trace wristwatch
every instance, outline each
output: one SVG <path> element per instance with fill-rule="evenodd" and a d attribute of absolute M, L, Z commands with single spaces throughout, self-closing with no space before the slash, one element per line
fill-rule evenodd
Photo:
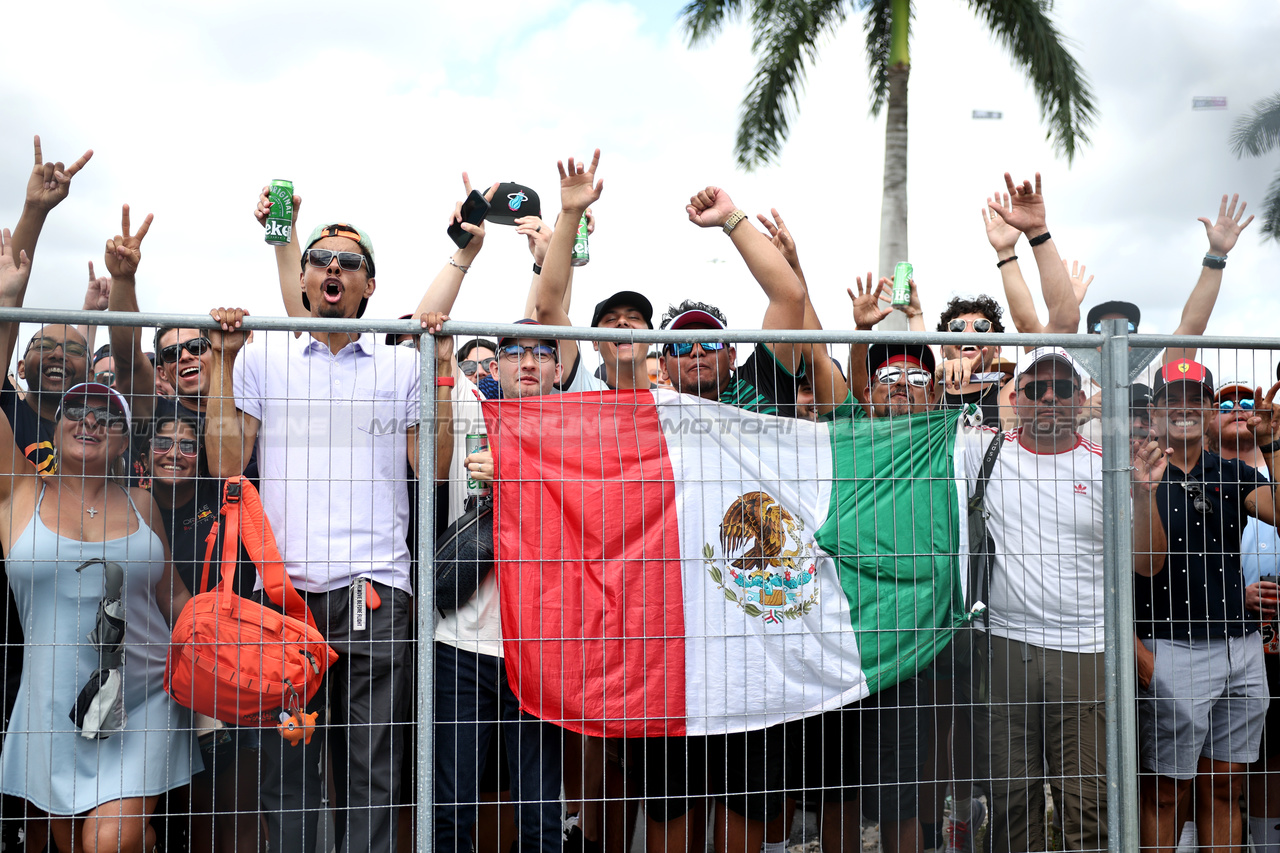
<path fill-rule="evenodd" d="M 746 213 L 740 209 L 736 209 L 728 218 L 724 224 L 723 229 L 726 234 L 730 234 L 741 221 L 746 218 Z"/>

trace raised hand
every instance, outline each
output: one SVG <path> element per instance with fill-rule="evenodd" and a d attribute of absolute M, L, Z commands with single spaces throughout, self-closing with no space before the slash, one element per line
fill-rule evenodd
<path fill-rule="evenodd" d="M 149 213 L 135 234 L 130 233 L 130 207 L 125 203 L 122 207 L 121 227 L 122 233 L 107 241 L 104 256 L 104 263 L 112 278 L 131 277 L 135 275 L 141 258 L 140 247 L 143 239 L 148 232 L 154 216 Z"/>
<path fill-rule="evenodd" d="M 517 234 L 525 236 L 528 242 L 528 247 L 533 257 L 534 263 L 541 266 L 545 259 L 553 233 L 553 228 L 537 216 L 524 216 L 514 220 Z"/>
<path fill-rule="evenodd" d="M 1232 195 L 1228 205 L 1228 196 L 1224 194 L 1221 200 L 1219 212 L 1216 221 L 1211 223 L 1207 218 L 1199 217 L 1198 221 L 1204 224 L 1209 243 L 1209 254 L 1224 256 L 1234 247 L 1240 234 L 1255 218 L 1252 214 L 1241 222 L 1248 203 L 1241 202 L 1237 210 L 1238 194 Z"/>
<path fill-rule="evenodd" d="M 771 238 L 774 245 L 787 261 L 794 271 L 800 268 L 795 242 L 777 208 L 771 208 L 772 220 L 762 214 L 757 214 L 757 218 L 765 227 Z"/>
<path fill-rule="evenodd" d="M 1077 303 L 1082 304 L 1094 277 L 1090 275 L 1085 280 L 1086 270 L 1085 264 L 1075 261 L 1070 262 L 1069 276 L 1071 284 Z M 1063 264 L 1066 270 L 1068 262 L 1064 259 Z"/>
<path fill-rule="evenodd" d="M 240 308 L 215 308 L 210 311 L 210 316 L 219 324 L 221 328 L 207 332 L 213 353 L 220 353 L 226 355 L 234 355 L 247 343 L 247 335 L 241 328 L 241 320 L 250 313 Z"/>
<path fill-rule="evenodd" d="M 270 200 L 270 185 L 262 187 L 253 215 L 260 225 L 265 227 L 270 208 L 275 203 Z M 295 194 L 292 198 L 293 202 L 293 213 L 292 224 L 296 225 L 302 200 L 300 196 Z"/>
<path fill-rule="evenodd" d="M 852 289 L 846 289 L 852 303 L 852 308 L 855 327 L 859 330 L 869 330 L 892 313 L 893 307 L 889 305 L 887 293 L 893 284 L 889 278 L 881 278 L 878 284 L 873 288 L 873 276 L 869 271 L 866 275 L 866 284 L 864 288 L 863 277 L 856 278 L 857 293 Z"/>
<path fill-rule="evenodd" d="M 1254 437 L 1255 445 L 1259 447 L 1269 444 L 1280 438 L 1280 420 L 1274 416 L 1275 408 L 1275 398 L 1280 388 L 1280 381 L 1270 387 L 1264 399 L 1260 386 L 1254 390 L 1254 414 L 1247 420 L 1247 425 Z"/>
<path fill-rule="evenodd" d="M 462 176 L 464 187 L 463 199 L 455 203 L 454 209 L 447 222 L 447 226 L 458 222 L 462 230 L 472 235 L 472 239 L 468 243 L 466 247 L 460 250 L 465 256 L 474 257 L 479 251 L 483 243 L 485 235 L 485 219 L 478 224 L 474 224 L 464 221 L 461 214 L 463 203 L 473 190 L 467 173 L 463 171 Z M 482 194 L 486 201 L 491 202 L 494 194 L 500 184 L 496 181 L 487 191 Z"/>
<path fill-rule="evenodd" d="M 1021 185 L 1015 185 L 1009 172 L 1004 175 L 1007 190 L 1010 197 L 1010 204 L 1002 210 L 1000 206 L 989 199 L 988 208 L 1001 216 L 1006 223 L 1029 237 L 1037 237 L 1047 231 L 1044 200 L 1041 190 L 1041 176 L 1037 171 L 1033 188 L 1031 181 L 1024 180 Z"/>
<path fill-rule="evenodd" d="M 1134 486 L 1153 493 L 1163 478 L 1168 464 L 1168 458 L 1172 452 L 1171 448 L 1162 449 L 1159 444 L 1153 439 L 1133 457 L 1131 471 L 1131 481 Z"/>
<path fill-rule="evenodd" d="M 16 259 L 13 254 L 11 229 L 6 228 L 0 231 L 0 298 L 7 304 L 24 294 L 31 268 L 30 261 L 25 251 L 21 251 Z"/>
<path fill-rule="evenodd" d="M 46 212 L 50 211 L 68 196 L 71 180 L 93 156 L 92 148 L 88 150 L 68 168 L 61 162 L 44 162 L 39 135 L 34 137 L 34 166 L 28 182 L 25 201 L 28 206 Z"/>
<path fill-rule="evenodd" d="M 83 309 L 100 311 L 107 310 L 110 296 L 111 278 L 105 276 L 96 278 L 93 262 L 89 260 L 88 265 L 89 277 Z"/>
<path fill-rule="evenodd" d="M 443 323 L 451 319 L 445 312 L 423 312 L 415 316 L 420 322 L 422 328 L 434 337 L 435 354 L 438 362 L 450 363 L 453 359 L 454 347 L 454 340 L 453 336 L 441 333 Z"/>
<path fill-rule="evenodd" d="M 1011 209 L 1009 193 L 1001 193 L 997 191 L 993 196 L 987 198 L 987 205 L 982 212 L 988 240 L 997 253 L 1012 252 L 1022 232 L 1008 223 L 1006 217 Z"/>
<path fill-rule="evenodd" d="M 685 208 L 691 222 L 701 227 L 722 227 L 733 212 L 737 209 L 725 190 L 712 186 L 708 186 L 690 198 L 690 202 Z"/>
<path fill-rule="evenodd" d="M 985 357 L 987 351 L 985 347 L 978 350 L 970 356 L 963 356 L 943 361 L 943 381 L 945 386 L 957 390 L 968 384 L 975 369 Z"/>
<path fill-rule="evenodd" d="M 600 198 L 603 188 L 603 181 L 595 181 L 595 175 L 600 157 L 600 149 L 595 149 L 590 166 L 586 166 L 580 161 L 575 163 L 574 158 L 570 157 L 567 166 L 561 161 L 556 162 L 560 177 L 562 210 L 583 211 Z"/>

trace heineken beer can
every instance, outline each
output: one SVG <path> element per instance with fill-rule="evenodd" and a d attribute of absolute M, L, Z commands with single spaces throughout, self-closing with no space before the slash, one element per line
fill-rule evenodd
<path fill-rule="evenodd" d="M 293 184 L 287 180 L 273 180 L 270 185 L 269 198 L 271 205 L 268 210 L 265 225 L 265 242 L 274 246 L 287 245 L 290 241 L 294 215 L 293 198 Z"/>
<path fill-rule="evenodd" d="M 579 222 L 574 244 L 571 262 L 572 266 L 584 266 L 589 262 L 588 231 L 588 223 L 584 213 Z"/>
<path fill-rule="evenodd" d="M 910 281 L 913 275 L 913 268 L 911 264 L 906 262 L 898 262 L 895 268 L 891 298 L 891 305 L 896 306 L 905 306 L 910 304 L 911 288 Z"/>
<path fill-rule="evenodd" d="M 487 433 L 466 434 L 465 447 L 467 456 L 488 449 Z M 472 478 L 468 472 L 467 490 L 469 495 L 479 496 L 491 494 L 491 485 L 486 482 L 479 482 Z"/>

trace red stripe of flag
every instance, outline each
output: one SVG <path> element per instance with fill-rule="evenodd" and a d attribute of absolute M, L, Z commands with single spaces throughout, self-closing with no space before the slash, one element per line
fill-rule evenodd
<path fill-rule="evenodd" d="M 494 531 L 506 669 L 522 708 L 540 718 L 586 734 L 611 737 L 676 736 L 685 734 L 685 663 L 682 582 L 674 479 L 657 410 L 649 391 L 557 395 L 483 404 L 498 476 Z"/>

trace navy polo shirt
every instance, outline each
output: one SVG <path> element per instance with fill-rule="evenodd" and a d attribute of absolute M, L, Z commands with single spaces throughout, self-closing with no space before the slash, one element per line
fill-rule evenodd
<path fill-rule="evenodd" d="M 1138 635 L 1143 638 L 1182 639 L 1239 636 L 1259 630 L 1257 616 L 1246 616 L 1240 555 L 1241 537 L 1248 516 L 1243 504 L 1250 493 L 1269 482 L 1265 475 L 1238 460 L 1228 460 L 1204 450 L 1194 469 L 1187 474 L 1170 464 L 1156 492 L 1156 504 L 1167 534 L 1169 554 L 1163 569 L 1152 578 L 1135 576 L 1135 620 Z"/>

